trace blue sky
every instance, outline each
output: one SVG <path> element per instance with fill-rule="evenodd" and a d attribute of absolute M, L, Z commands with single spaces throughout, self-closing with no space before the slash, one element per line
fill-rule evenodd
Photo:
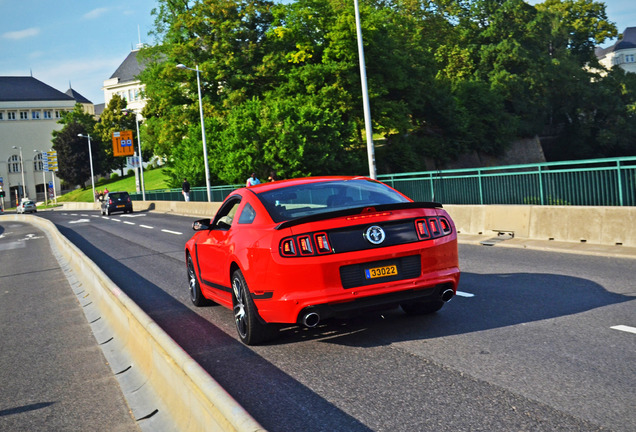
<path fill-rule="evenodd" d="M 104 102 L 102 87 L 104 80 L 108 79 L 138 42 L 140 34 L 142 43 L 155 43 L 147 34 L 153 27 L 154 18 L 150 12 L 156 5 L 156 0 L 111 0 L 107 1 L 85 0 L 0 0 L 0 76 L 28 76 L 32 73 L 35 78 L 63 92 L 69 88 L 69 81 L 75 90 L 96 104 Z M 616 23 L 620 33 L 628 26 L 636 26 L 636 2 L 632 0 L 607 0 L 606 5 L 609 18 Z M 530 0 L 531 5 L 540 1 Z"/>
<path fill-rule="evenodd" d="M 142 42 L 151 44 L 155 41 L 146 35 L 153 28 L 154 18 L 150 12 L 156 5 L 155 0 L 112 0 L 106 1 L 84 0 L 0 0 L 0 76 L 28 76 L 32 73 L 35 78 L 63 92 L 69 89 L 69 81 L 75 90 L 96 104 L 104 102 L 102 85 L 115 71 L 138 42 L 140 33 Z"/>

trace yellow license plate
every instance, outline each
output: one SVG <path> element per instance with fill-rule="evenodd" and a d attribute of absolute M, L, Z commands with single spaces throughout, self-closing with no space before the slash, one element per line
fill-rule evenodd
<path fill-rule="evenodd" d="M 394 276 L 398 274 L 397 267 L 396 265 L 391 265 L 389 266 L 385 266 L 367 269 L 365 270 L 365 274 L 367 279 L 371 279 L 375 278 L 382 277 Z"/>
<path fill-rule="evenodd" d="M 126 206 L 124 205 L 117 205 L 116 208 L 123 208 Z"/>

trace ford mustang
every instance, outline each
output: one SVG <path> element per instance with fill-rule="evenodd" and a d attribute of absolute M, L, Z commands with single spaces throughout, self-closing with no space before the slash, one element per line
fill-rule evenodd
<path fill-rule="evenodd" d="M 425 314 L 437 311 L 455 295 L 460 275 L 455 227 L 451 218 L 439 203 L 414 201 L 383 183 L 364 177 L 311 177 L 299 179 L 277 181 L 239 189 L 231 193 L 222 204 L 213 219 L 201 219 L 192 223 L 195 233 L 185 246 L 185 256 L 191 301 L 199 307 L 212 301 L 232 309 L 239 338 L 247 345 L 257 344 L 275 337 L 281 324 L 315 327 L 322 320 L 371 309 L 400 307 L 408 314 Z"/>

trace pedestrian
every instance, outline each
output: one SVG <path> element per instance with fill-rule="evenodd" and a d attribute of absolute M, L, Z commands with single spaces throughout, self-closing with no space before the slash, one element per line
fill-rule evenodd
<path fill-rule="evenodd" d="M 106 196 L 109 192 L 109 191 L 106 187 L 103 191 L 103 195 Z"/>
<path fill-rule="evenodd" d="M 270 171 L 270 174 L 268 178 L 268 182 L 272 182 L 278 180 L 278 179 L 274 171 Z"/>
<path fill-rule="evenodd" d="M 190 200 L 190 185 L 186 178 L 183 179 L 182 188 L 182 193 L 186 202 L 189 202 Z"/>
<path fill-rule="evenodd" d="M 255 185 L 260 184 L 260 180 L 256 177 L 256 173 L 253 172 L 249 178 L 248 178 L 246 183 L 246 187 L 249 187 Z"/>
<path fill-rule="evenodd" d="M 96 190 L 95 193 L 95 201 L 99 200 L 99 198 L 101 194 L 99 190 Z"/>

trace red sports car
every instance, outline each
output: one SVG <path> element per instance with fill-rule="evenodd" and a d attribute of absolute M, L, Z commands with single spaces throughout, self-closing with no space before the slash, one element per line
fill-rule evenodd
<path fill-rule="evenodd" d="M 415 202 L 383 183 L 364 177 L 315 177 L 273 182 L 236 190 L 228 196 L 213 219 L 202 219 L 193 223 L 194 235 L 186 244 L 185 252 L 191 300 L 197 307 L 213 301 L 233 309 L 237 331 L 242 342 L 251 345 L 273 338 L 281 324 L 296 324 L 314 328 L 321 320 L 367 309 L 400 306 L 408 314 L 434 313 L 455 295 L 460 275 L 455 227 L 450 217 L 439 203 Z"/>

